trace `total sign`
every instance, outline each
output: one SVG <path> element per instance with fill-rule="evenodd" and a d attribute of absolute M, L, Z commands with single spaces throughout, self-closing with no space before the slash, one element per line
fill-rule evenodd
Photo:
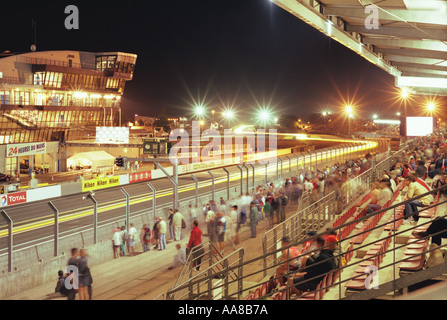
<path fill-rule="evenodd" d="M 2 195 L 0 198 L 0 205 L 3 206 L 18 204 L 27 202 L 26 191 L 21 191 L 23 192 L 18 192 Z"/>

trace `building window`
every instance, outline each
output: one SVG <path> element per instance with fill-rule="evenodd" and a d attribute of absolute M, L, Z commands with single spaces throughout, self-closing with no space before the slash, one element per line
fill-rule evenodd
<path fill-rule="evenodd" d="M 37 72 L 35 73 L 34 74 L 34 85 L 39 85 L 40 87 L 43 83 L 43 81 L 45 74 L 44 72 Z"/>
<path fill-rule="evenodd" d="M 30 94 L 29 92 L 19 91 L 15 91 L 14 94 L 14 104 L 17 105 L 29 105 L 30 103 Z"/>
<path fill-rule="evenodd" d="M 63 74 L 62 73 L 54 72 L 47 72 L 44 82 L 44 83 L 46 87 L 61 88 L 62 78 Z"/>
<path fill-rule="evenodd" d="M 0 104 L 5 105 L 9 105 L 10 103 L 10 92 L 8 91 L 0 91 Z"/>

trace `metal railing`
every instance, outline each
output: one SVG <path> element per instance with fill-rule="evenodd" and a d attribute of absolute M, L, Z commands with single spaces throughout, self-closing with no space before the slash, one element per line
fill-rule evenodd
<path fill-rule="evenodd" d="M 110 241 L 109 236 L 105 237 L 97 229 L 105 230 L 120 223 L 143 216 L 149 218 L 149 223 L 153 223 L 154 213 L 150 207 L 138 210 L 132 210 L 132 205 L 146 201 L 151 201 L 156 198 L 172 192 L 169 188 L 161 190 L 150 190 L 146 185 L 138 195 L 131 194 L 126 198 L 120 196 L 115 200 L 103 202 L 99 201 L 89 204 L 81 205 L 75 210 L 76 216 L 93 216 L 93 221 L 97 221 L 96 215 L 100 212 L 108 211 L 110 207 L 119 208 L 124 211 L 121 217 L 101 219 L 98 223 L 78 226 L 67 231 L 60 232 L 60 216 L 66 217 L 73 209 L 70 199 L 83 196 L 83 194 L 74 195 L 70 196 L 65 206 L 65 198 L 53 202 L 53 206 L 49 206 L 49 201 L 33 202 L 33 210 L 41 210 L 46 220 L 45 224 L 48 228 L 52 227 L 53 231 L 34 239 L 27 238 L 26 242 L 20 243 L 15 239 L 16 227 L 15 214 L 21 210 L 22 205 L 11 207 L 3 207 L 2 212 L 10 217 L 7 224 L 0 225 L 0 232 L 3 238 L 9 241 L 0 251 L 0 256 L 8 256 L 8 271 L 16 270 L 16 266 L 22 267 L 21 262 L 14 263 L 14 256 L 22 250 L 32 247 L 54 245 L 54 256 L 70 250 L 60 245 L 60 240 L 81 234 L 86 239 L 85 247 L 103 241 Z M 230 190 L 229 186 L 219 188 L 220 185 L 228 180 L 234 181 L 240 178 L 240 194 L 254 190 L 256 186 L 268 181 L 273 181 L 280 183 L 286 173 L 292 176 L 300 173 L 311 172 L 337 162 L 341 163 L 364 154 L 365 152 L 384 151 L 386 146 L 382 141 L 375 144 L 351 144 L 318 150 L 304 154 L 281 157 L 276 163 L 272 161 L 266 164 L 247 165 L 247 170 L 236 171 L 236 165 L 227 167 L 227 170 L 233 168 L 231 174 L 215 179 L 215 188 L 208 192 L 201 194 L 201 198 L 205 197 L 209 199 L 216 198 L 218 193 L 222 195 L 226 189 L 227 199 L 230 199 Z M 198 203 L 198 194 L 197 189 L 195 196 L 183 197 L 179 205 L 185 207 L 189 204 Z M 119 190 L 114 190 L 97 190 L 94 199 L 109 192 L 116 192 L 120 194 Z M 178 192 L 197 187 L 194 182 L 180 187 Z M 211 185 L 211 178 L 197 184 L 201 188 Z M 161 205 L 157 204 L 157 210 L 172 207 L 168 202 Z M 315 209 L 309 209 L 309 215 L 316 215 Z M 45 259 L 53 258 L 53 256 L 41 256 Z M 221 170 L 220 169 L 213 169 L 213 173 Z M 125 185 L 121 190 L 127 190 Z M 98 235 L 92 238 L 91 234 Z M 24 265 L 31 263 L 27 261 Z"/>
<path fill-rule="evenodd" d="M 211 242 L 199 247 L 194 248 L 183 267 L 181 274 L 175 285 L 175 289 L 167 290 L 166 297 L 167 300 L 181 300 L 186 299 L 190 300 L 201 299 L 217 299 L 230 297 L 229 291 L 230 285 L 236 283 L 239 290 L 243 287 L 240 282 L 241 274 L 236 272 L 241 270 L 232 269 L 236 265 L 240 265 L 243 261 L 244 253 L 244 249 L 240 248 L 234 251 L 230 254 L 224 257 L 219 254 L 217 250 Z M 193 275 L 195 268 L 195 252 L 203 250 L 203 254 L 199 253 L 202 257 L 200 267 L 208 266 L 201 271 L 197 271 L 197 274 Z M 238 294 L 238 299 L 242 298 Z M 211 281 L 207 280 L 212 277 Z"/>
<path fill-rule="evenodd" d="M 271 252 L 233 266 L 225 270 L 226 273 L 235 272 L 243 277 L 236 280 L 239 284 L 237 291 L 220 285 L 227 293 L 221 299 L 231 299 L 237 295 L 250 299 L 303 299 L 320 300 L 328 290 L 338 292 L 338 299 L 344 298 L 344 287 L 350 281 L 359 279 L 364 285 L 348 295 L 345 299 L 356 299 L 356 293 L 371 299 L 405 287 L 397 281 L 399 277 L 406 277 L 401 283 L 417 283 L 440 275 L 446 272 L 447 268 L 433 268 L 432 272 L 418 274 L 418 270 L 422 272 L 426 254 L 437 249 L 426 249 L 429 242 L 424 238 L 409 241 L 399 246 L 396 238 L 412 230 L 419 229 L 433 222 L 431 220 L 398 232 L 396 228 L 384 231 L 384 235 L 355 247 L 351 241 L 360 234 L 379 229 L 383 230 L 388 224 L 396 225 L 406 217 L 396 215 L 396 210 L 408 203 L 430 194 L 437 194 L 434 204 L 423 208 L 418 212 L 422 213 L 447 203 L 447 201 L 438 202 L 439 192 L 447 189 L 447 185 L 419 196 L 387 207 L 354 221 L 348 222 L 332 230 L 340 230 L 350 224 L 380 216 L 387 212 L 392 218 L 381 224 L 379 219 L 374 227 L 369 230 L 355 233 L 335 243 L 341 253 L 334 255 L 333 260 L 340 261 L 345 258 L 347 263 L 327 272 L 301 282 L 305 283 L 315 280 L 319 282 L 315 290 L 307 291 L 294 296 L 290 289 L 295 285 L 287 284 L 272 291 L 268 289 L 270 283 L 277 281 L 284 276 L 275 276 L 275 270 L 283 264 L 290 264 L 297 259 L 315 253 L 321 249 L 327 249 L 329 245 L 308 252 L 299 256 L 279 261 L 267 267 L 259 267 L 262 261 L 271 256 L 276 256 L 281 254 L 292 246 L 301 247 L 307 241 L 311 241 L 327 234 L 326 232 L 295 242 L 287 246 L 278 248 Z M 396 252 L 407 248 L 416 242 L 423 243 L 423 249 L 418 252 L 398 259 Z M 397 271 L 403 262 L 416 259 L 421 256 L 421 267 L 413 271 L 407 271 L 403 266 L 398 276 Z M 370 254 L 353 262 L 355 252 L 369 248 L 375 244 L 379 244 L 383 247 Z M 369 271 L 386 273 L 391 268 L 392 277 L 377 283 L 373 281 L 376 274 Z M 214 275 L 191 282 L 193 284 L 200 282 L 203 288 L 213 279 Z M 185 288 L 186 285 L 169 290 L 170 295 Z M 372 285 L 383 286 L 382 290 L 368 290 Z M 382 265 L 384 257 L 392 256 L 391 262 Z M 211 290 L 201 292 L 202 298 L 208 295 L 212 298 Z M 296 271 L 289 271 L 284 275 L 291 279 Z M 298 272 L 306 272 L 311 266 L 303 266 Z M 258 280 L 250 283 L 246 279 L 257 276 Z M 352 276 L 341 277 L 350 271 L 354 271 Z M 326 259 L 311 265 L 314 266 L 327 262 Z M 355 271 L 356 266 L 361 266 L 363 271 Z M 263 276 L 267 268 L 267 277 Z M 447 246 L 442 244 L 438 249 Z M 228 280 L 228 286 L 233 282 Z M 246 269 L 251 269 L 247 274 Z"/>

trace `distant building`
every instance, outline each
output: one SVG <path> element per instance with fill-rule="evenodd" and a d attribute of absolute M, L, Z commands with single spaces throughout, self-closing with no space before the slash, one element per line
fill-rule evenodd
<path fill-rule="evenodd" d="M 121 117 L 121 99 L 127 81 L 132 81 L 137 55 L 119 52 L 107 52 L 97 53 L 74 51 L 45 51 L 20 54 L 0 54 L 0 155 L 7 154 L 6 147 L 23 147 L 23 143 L 45 142 L 49 146 L 51 142 L 84 139 L 95 135 L 96 126 L 119 126 Z M 21 160 L 34 162 L 33 152 L 28 152 L 25 159 L 19 159 L 21 156 L 0 158 L 0 172 L 12 173 L 16 171 Z M 56 165 L 57 156 L 54 152 L 44 153 L 53 170 Z M 57 150 L 56 146 L 50 150 Z"/>

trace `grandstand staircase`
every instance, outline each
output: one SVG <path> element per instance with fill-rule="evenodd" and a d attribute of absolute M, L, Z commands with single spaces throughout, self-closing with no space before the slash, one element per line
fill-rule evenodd
<path fill-rule="evenodd" d="M 415 285 L 427 280 L 441 279 L 447 275 L 447 263 L 443 263 L 438 265 L 419 271 L 396 278 L 395 280 L 380 284 L 377 289 L 370 289 L 351 294 L 341 299 L 342 300 L 367 300 L 380 298 L 387 299 L 387 294 L 393 292 L 397 294 L 401 293 L 410 286 Z"/>

